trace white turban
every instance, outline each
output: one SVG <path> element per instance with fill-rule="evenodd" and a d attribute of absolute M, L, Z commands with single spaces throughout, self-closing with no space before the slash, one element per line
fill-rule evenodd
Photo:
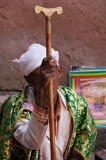
<path fill-rule="evenodd" d="M 33 44 L 31 45 L 30 45 L 27 51 L 23 54 L 21 56 L 19 59 L 16 59 L 12 60 L 12 62 L 17 63 L 19 65 L 20 69 L 25 76 L 26 74 L 26 76 L 40 66 L 42 62 L 43 58 L 47 57 L 46 56 L 46 48 L 43 46 L 39 44 Z M 57 50 L 56 52 L 53 48 L 52 50 L 51 48 L 52 56 L 55 56 L 57 60 L 57 64 L 59 60 L 59 54 Z"/>

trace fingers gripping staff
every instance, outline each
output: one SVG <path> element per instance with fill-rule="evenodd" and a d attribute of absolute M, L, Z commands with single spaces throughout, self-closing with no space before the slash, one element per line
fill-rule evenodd
<path fill-rule="evenodd" d="M 57 12 L 57 14 L 61 14 L 62 12 L 62 7 L 50 8 L 46 8 L 38 6 L 35 6 L 35 12 L 38 13 L 43 12 L 43 13 L 46 17 L 46 54 L 47 56 L 51 56 L 52 55 L 51 52 L 51 17 L 54 12 Z M 55 137 L 54 122 L 54 111 L 53 96 L 53 83 L 52 78 L 50 78 L 49 85 L 49 99 L 50 103 L 49 110 L 49 116 L 50 132 L 50 138 L 51 154 L 51 160 L 56 160 L 56 156 L 55 143 Z"/>

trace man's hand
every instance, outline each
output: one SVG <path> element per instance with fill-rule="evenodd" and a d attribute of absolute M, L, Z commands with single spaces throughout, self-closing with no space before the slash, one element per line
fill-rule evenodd
<path fill-rule="evenodd" d="M 44 58 L 40 67 L 40 78 L 39 87 L 45 89 L 43 90 L 47 89 L 50 78 L 54 77 L 56 73 L 54 72 L 56 72 L 56 68 L 57 62 L 56 58 L 52 56 L 47 56 L 49 57 Z"/>
<path fill-rule="evenodd" d="M 57 62 L 56 57 L 52 56 L 47 56 L 49 57 L 44 58 L 40 67 L 40 71 L 39 76 L 40 74 L 39 83 L 36 85 L 38 85 L 37 90 L 36 98 L 35 100 L 37 105 L 41 108 L 46 109 L 44 108 L 49 106 L 48 93 L 48 86 L 50 78 L 52 78 L 56 76 L 57 70 Z"/>

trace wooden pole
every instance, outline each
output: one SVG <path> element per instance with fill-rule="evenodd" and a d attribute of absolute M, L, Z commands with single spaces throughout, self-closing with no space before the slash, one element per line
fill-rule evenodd
<path fill-rule="evenodd" d="M 49 85 L 49 99 L 50 103 L 49 110 L 49 119 L 50 135 L 50 139 L 51 155 L 51 160 L 56 160 L 56 156 L 55 141 L 55 133 L 54 118 L 54 110 L 53 95 L 53 82 L 52 78 L 50 78 Z M 35 6 L 35 11 L 36 13 L 40 13 L 42 11 L 46 17 L 46 52 L 47 56 L 51 56 L 52 55 L 51 50 L 51 16 L 54 12 L 58 12 L 56 13 L 60 14 L 62 13 L 62 9 L 61 7 L 53 8 L 44 8 L 39 6 Z"/>
<path fill-rule="evenodd" d="M 51 154 L 51 160 L 56 160 L 56 156 L 55 141 L 55 133 L 54 118 L 54 110 L 53 95 L 53 82 L 52 78 L 50 78 L 49 85 L 49 99 L 50 103 L 49 110 L 49 120 L 50 134 L 50 138 Z M 46 18 L 46 52 L 47 56 L 51 56 L 52 55 L 51 52 L 51 18 L 52 17 L 48 16 Z"/>

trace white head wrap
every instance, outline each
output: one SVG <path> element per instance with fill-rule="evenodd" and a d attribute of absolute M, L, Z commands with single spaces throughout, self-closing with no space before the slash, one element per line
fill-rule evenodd
<path fill-rule="evenodd" d="M 26 75 L 26 76 L 40 66 L 42 62 L 43 58 L 47 57 L 46 56 L 46 48 L 43 46 L 39 44 L 34 44 L 30 45 L 27 51 L 23 54 L 22 53 L 21 57 L 18 59 L 11 60 L 14 62 L 18 64 L 20 68 L 24 75 Z M 55 56 L 57 60 L 57 64 L 59 60 L 59 54 L 57 50 L 56 52 L 53 48 L 51 51 L 52 52 L 52 56 Z"/>

